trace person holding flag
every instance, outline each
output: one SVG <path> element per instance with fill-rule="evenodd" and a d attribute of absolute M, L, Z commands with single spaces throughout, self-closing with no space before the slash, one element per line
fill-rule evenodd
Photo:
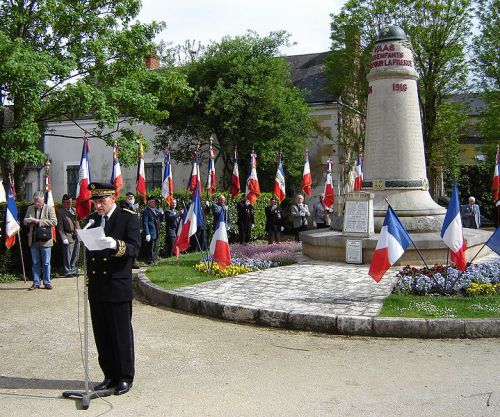
<path fill-rule="evenodd" d="M 146 194 L 147 192 L 146 185 L 145 168 L 143 156 L 144 156 L 144 152 L 143 147 L 142 140 L 138 140 L 138 164 L 136 180 L 136 190 L 142 197 L 145 204 L 147 202 L 147 198 Z"/>
<path fill-rule="evenodd" d="M 225 269 L 231 262 L 230 250 L 225 222 L 225 216 L 223 211 L 220 211 L 215 223 L 214 230 L 214 234 L 211 241 L 210 246 L 210 254 L 215 262 L 216 262 L 221 269 Z"/>
<path fill-rule="evenodd" d="M 53 244 L 52 231 L 52 227 L 57 226 L 57 219 L 55 211 L 53 207 L 45 203 L 44 198 L 44 194 L 40 191 L 36 191 L 33 196 L 33 204 L 28 207 L 23 223 L 24 225 L 29 227 L 28 238 L 28 244 L 32 259 L 32 266 L 33 284 L 30 288 L 30 290 L 40 289 L 40 277 L 43 281 L 44 289 L 52 290 L 50 271 L 51 273 L 51 251 Z"/>
<path fill-rule="evenodd" d="M 165 151 L 163 167 L 163 176 L 162 187 L 161 192 L 162 196 L 169 205 L 172 206 L 174 190 L 173 177 L 170 155 L 170 150 L 167 148 Z"/>
<path fill-rule="evenodd" d="M 237 157 L 237 148 L 235 145 L 234 152 L 234 158 L 232 174 L 231 179 L 230 192 L 232 197 L 235 198 L 240 192 L 240 184 L 239 173 Z"/>
<path fill-rule="evenodd" d="M 57 230 L 62 243 L 63 267 L 63 275 L 66 277 L 78 276 L 77 262 L 79 258 L 80 250 L 80 242 L 77 237 L 77 230 L 80 226 L 76 216 L 76 213 L 72 206 L 72 199 L 68 194 L 64 194 L 62 198 L 62 206 L 56 211 L 57 219 Z"/>
<path fill-rule="evenodd" d="M 121 168 L 118 157 L 118 147 L 116 142 L 115 141 L 113 148 L 113 163 L 111 179 L 110 183 L 115 185 L 116 189 L 116 194 L 118 198 L 119 194 L 119 193 L 124 184 L 122 175 Z"/>
<path fill-rule="evenodd" d="M 306 148 L 305 153 L 305 160 L 302 179 L 302 189 L 305 195 L 310 196 L 312 195 L 312 175 L 311 175 L 309 159 L 308 151 Z"/>
<path fill-rule="evenodd" d="M 16 241 L 16 237 L 20 229 L 20 226 L 18 222 L 18 213 L 17 208 L 15 202 L 15 198 L 13 184 L 11 183 L 8 190 L 7 197 L 6 215 L 5 224 L 5 246 L 9 249 L 14 245 Z"/>
<path fill-rule="evenodd" d="M 450 250 L 451 254 L 451 259 L 460 271 L 465 271 L 467 264 L 465 253 L 466 249 L 466 244 L 463 235 L 462 223 L 460 209 L 457 184 L 454 182 L 452 195 L 450 201 L 443 224 L 441 232 L 441 237 Z"/>
<path fill-rule="evenodd" d="M 245 198 L 248 200 L 251 205 L 255 204 L 256 200 L 260 197 L 260 187 L 257 175 L 256 164 L 257 166 L 257 157 L 256 153 L 252 150 L 250 157 L 250 166 L 249 175 L 246 184 Z"/>
<path fill-rule="evenodd" d="M 285 180 L 283 167 L 282 162 L 282 151 L 278 155 L 278 166 L 277 170 L 273 189 L 273 193 L 281 204 L 282 200 L 283 201 L 286 196 L 285 185 Z"/>
<path fill-rule="evenodd" d="M 84 141 L 82 151 L 79 172 L 79 180 L 76 192 L 76 201 L 75 208 L 79 219 L 85 219 L 91 212 L 90 192 L 87 188 L 91 181 L 88 138 L 84 136 L 83 141 Z"/>
<path fill-rule="evenodd" d="M 376 282 L 380 281 L 385 273 L 391 266 L 395 264 L 404 253 L 412 241 L 406 230 L 400 221 L 398 217 L 389 204 L 380 234 L 372 259 L 369 269 L 369 274 Z"/>
<path fill-rule="evenodd" d="M 198 184 L 194 184 L 194 192 L 192 201 L 186 214 L 182 216 L 180 230 L 174 244 L 174 251 L 178 257 L 180 252 L 186 251 L 188 249 L 191 237 L 196 235 L 199 229 L 204 230 L 205 226 L 205 222 L 202 207 L 200 193 L 200 188 Z M 202 249 L 198 240 L 198 249 Z"/>

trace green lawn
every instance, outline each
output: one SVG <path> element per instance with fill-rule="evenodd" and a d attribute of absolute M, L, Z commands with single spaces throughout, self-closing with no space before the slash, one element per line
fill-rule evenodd
<path fill-rule="evenodd" d="M 496 318 L 500 317 L 500 295 L 463 297 L 457 296 L 416 296 L 410 295 L 392 294 L 384 301 L 384 305 L 379 316 L 388 317 L 436 318 Z"/>
<path fill-rule="evenodd" d="M 149 280 L 161 287 L 167 289 L 173 289 L 196 284 L 216 279 L 217 277 L 199 272 L 194 269 L 194 265 L 200 261 L 202 254 L 200 253 L 189 253 L 184 255 L 180 255 L 179 260 L 174 257 L 162 260 L 155 266 L 151 267 L 146 271 L 146 275 Z"/>

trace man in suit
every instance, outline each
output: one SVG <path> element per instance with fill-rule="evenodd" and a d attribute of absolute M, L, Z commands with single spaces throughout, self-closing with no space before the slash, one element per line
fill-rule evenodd
<path fill-rule="evenodd" d="M 475 204 L 475 199 L 472 195 L 468 200 L 468 204 L 461 207 L 461 211 L 462 223 L 463 227 L 477 229 L 481 226 L 481 218 L 479 205 Z"/>
<path fill-rule="evenodd" d="M 160 223 L 163 217 L 163 210 L 156 208 L 156 199 L 152 196 L 147 196 L 147 205 L 142 214 L 142 220 L 143 230 L 146 242 L 146 249 L 148 257 L 147 264 L 153 265 L 157 263 L 158 259 L 158 240 L 160 232 Z"/>
<path fill-rule="evenodd" d="M 66 277 L 78 276 L 77 266 L 76 265 L 79 257 L 80 247 L 80 243 L 77 238 L 77 234 L 76 230 L 80 228 L 80 226 L 76 218 L 76 213 L 72 205 L 72 199 L 65 193 L 62 198 L 62 206 L 57 211 L 57 231 L 62 244 L 63 266 L 63 275 Z"/>
<path fill-rule="evenodd" d="M 177 205 L 177 201 L 173 198 L 169 208 L 169 209 L 165 211 L 166 235 L 166 256 L 170 258 L 173 254 L 174 244 L 176 239 L 177 231 L 180 219 L 178 210 L 176 209 Z"/>
<path fill-rule="evenodd" d="M 104 381 L 93 389 L 100 390 L 115 387 L 115 396 L 127 393 L 132 386 L 135 373 L 134 360 L 134 345 L 132 323 L 131 324 L 133 291 L 132 284 L 132 262 L 139 252 L 141 240 L 140 233 L 140 223 L 136 212 L 116 206 L 115 185 L 106 183 L 90 183 L 89 187 L 95 210 L 88 218 L 94 222 L 91 228 L 103 227 L 105 236 L 99 241 L 103 249 L 87 252 L 88 291 L 93 331 L 97 349 L 99 364 L 104 374 Z"/>
<path fill-rule="evenodd" d="M 237 204 L 237 222 L 239 234 L 239 243 L 246 244 L 250 242 L 251 235 L 251 231 L 253 227 L 254 221 L 254 209 L 249 200 L 248 201 L 244 195 L 241 199 Z"/>
<path fill-rule="evenodd" d="M 46 241 L 37 238 L 37 229 L 44 228 L 48 230 L 57 225 L 57 218 L 54 208 L 44 203 L 44 194 L 40 191 L 36 191 L 33 196 L 33 204 L 28 207 L 23 223 L 25 226 L 29 226 L 28 239 L 32 261 L 32 265 L 33 285 L 28 289 L 33 290 L 40 288 L 40 277 L 42 276 L 44 288 L 50 290 L 53 288 L 51 282 L 51 266 L 50 262 L 51 258 L 51 250 L 53 245 L 52 232 Z"/>

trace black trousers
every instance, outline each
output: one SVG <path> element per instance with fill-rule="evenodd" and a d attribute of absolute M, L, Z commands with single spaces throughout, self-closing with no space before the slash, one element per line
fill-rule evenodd
<path fill-rule="evenodd" d="M 146 252 L 148 257 L 147 262 L 149 264 L 154 264 L 159 261 L 158 260 L 158 245 L 157 243 L 158 239 L 152 239 L 148 242 L 146 242 Z"/>
<path fill-rule="evenodd" d="M 120 302 L 108 302 L 90 301 L 90 308 L 94 337 L 98 353 L 98 362 L 104 374 L 105 379 L 120 380 L 128 382 L 132 382 L 135 374 L 134 359 L 134 346 L 133 331 L 131 322 L 132 314 L 132 301 Z"/>
<path fill-rule="evenodd" d="M 170 257 L 174 255 L 173 254 L 174 244 L 176 239 L 176 235 L 175 234 L 171 234 L 167 232 L 166 239 L 166 257 Z"/>
<path fill-rule="evenodd" d="M 280 241 L 280 234 L 281 230 L 280 226 L 272 226 L 268 231 L 268 244 L 279 243 Z"/>

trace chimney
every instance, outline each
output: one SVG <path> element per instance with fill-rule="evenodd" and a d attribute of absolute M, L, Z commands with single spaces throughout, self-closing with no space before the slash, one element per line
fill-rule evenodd
<path fill-rule="evenodd" d="M 152 46 L 150 54 L 145 57 L 144 59 L 147 69 L 151 70 L 158 69 L 160 66 L 160 62 L 158 58 L 156 53 L 156 49 Z"/>

